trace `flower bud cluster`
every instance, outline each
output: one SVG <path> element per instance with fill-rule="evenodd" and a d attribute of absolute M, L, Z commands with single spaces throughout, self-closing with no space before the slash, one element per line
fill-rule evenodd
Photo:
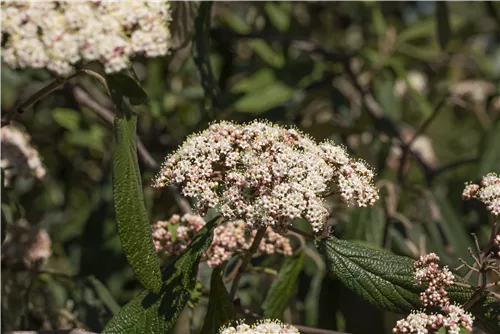
<path fill-rule="evenodd" d="M 167 54 L 169 46 L 170 33 L 168 27 L 170 19 L 170 9 L 167 1 L 2 1 L 1 7 L 3 19 L 2 24 L 2 46 L 2 58 L 9 66 L 15 68 L 46 68 L 60 76 L 69 76 L 73 71 L 76 64 L 94 61 L 98 61 L 104 65 L 106 73 L 118 72 L 128 66 L 129 58 L 139 54 L 148 57 L 155 57 Z"/>
<path fill-rule="evenodd" d="M 41 179 L 45 176 L 46 171 L 41 161 L 38 151 L 30 145 L 30 136 L 13 125 L 9 125 L 1 128 L 1 157 L 0 164 L 5 176 L 4 185 L 8 185 L 15 174 L 26 177 L 34 174 L 36 178 Z"/>
<path fill-rule="evenodd" d="M 286 325 L 282 323 L 278 320 L 273 320 L 267 319 L 256 323 L 251 326 L 244 323 L 241 323 L 235 326 L 237 327 L 228 326 L 221 329 L 219 333 L 222 334 L 266 334 L 270 333 L 283 334 L 299 334 L 298 329 L 290 325 Z"/>
<path fill-rule="evenodd" d="M 157 252 L 164 256 L 172 256 L 179 255 L 190 243 L 198 231 L 205 225 L 205 221 L 199 215 L 185 214 L 184 216 L 174 215 L 167 221 L 159 221 L 152 225 L 152 235 Z M 212 268 L 216 267 L 229 260 L 236 254 L 241 253 L 249 249 L 257 232 L 255 231 L 249 232 L 247 224 L 241 220 L 228 222 L 215 228 L 213 240 L 211 245 L 202 260 L 207 262 L 208 266 Z M 292 250 L 289 239 L 275 232 L 269 227 L 259 246 L 258 253 L 263 254 L 269 254 L 280 253 L 286 256 L 292 256 Z"/>
<path fill-rule="evenodd" d="M 441 270 L 438 265 L 440 259 L 435 253 L 432 253 L 421 256 L 419 260 L 414 263 L 414 268 L 415 276 L 418 285 L 423 285 L 425 281 L 428 285 L 425 291 L 420 294 L 420 300 L 423 306 L 432 306 L 443 307 L 449 303 L 449 298 L 445 289 L 449 286 L 453 284 L 454 276 L 446 267 Z"/>
<path fill-rule="evenodd" d="M 461 329 L 463 329 L 472 332 L 473 322 L 473 317 L 468 313 L 463 310 L 460 306 L 447 304 L 442 310 L 445 314 L 427 314 L 423 312 L 413 312 L 404 319 L 398 321 L 392 331 L 393 333 L 402 334 L 415 334 L 434 333 L 438 331 L 439 329 L 444 328 L 446 334 L 459 334 Z"/>
<path fill-rule="evenodd" d="M 167 157 L 160 173 L 155 180 L 155 187 L 163 187 L 173 185 L 181 188 L 184 195 L 196 199 L 200 213 L 205 212 L 209 208 L 217 208 L 227 220 L 243 219 L 253 229 L 270 226 L 280 233 L 284 233 L 292 220 L 300 218 L 307 219 L 317 234 L 324 228 L 329 215 L 324 198 L 334 191 L 338 191 L 344 202 L 364 207 L 373 205 L 378 198 L 378 193 L 372 183 L 373 173 L 363 162 L 350 159 L 344 149 L 328 141 L 319 145 L 297 130 L 285 128 L 263 122 L 256 121 L 249 124 L 241 125 L 224 122 L 211 125 L 207 130 L 192 136 L 173 154 Z"/>
<path fill-rule="evenodd" d="M 500 216 L 500 177 L 494 173 L 490 173 L 483 177 L 480 184 L 467 184 L 463 192 L 462 197 L 464 200 L 468 200 L 472 198 L 478 199 L 480 201 L 485 205 L 492 215 L 496 216 Z"/>
<path fill-rule="evenodd" d="M 7 266 L 12 267 L 20 266 L 24 268 L 30 268 L 47 260 L 52 254 L 52 244 L 50 236 L 45 230 L 30 226 L 24 222 L 20 222 L 12 225 L 7 228 L 6 237 L 2 245 L 2 262 L 6 263 Z"/>

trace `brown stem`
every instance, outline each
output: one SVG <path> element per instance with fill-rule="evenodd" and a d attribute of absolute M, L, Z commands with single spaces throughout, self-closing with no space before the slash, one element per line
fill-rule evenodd
<path fill-rule="evenodd" d="M 239 282 L 243 274 L 246 270 L 252 257 L 257 251 L 264 236 L 266 232 L 266 227 L 263 227 L 258 230 L 256 235 L 250 248 L 244 255 L 242 260 L 241 265 L 233 281 L 229 295 L 229 297 L 232 301 L 234 299 L 236 292 L 238 288 Z"/>

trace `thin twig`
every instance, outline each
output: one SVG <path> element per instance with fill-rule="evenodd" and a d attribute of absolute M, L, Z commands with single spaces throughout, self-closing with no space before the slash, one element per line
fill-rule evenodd
<path fill-rule="evenodd" d="M 256 235 L 250 248 L 243 257 L 241 265 L 233 281 L 229 295 L 229 297 L 232 301 L 234 299 L 236 292 L 238 288 L 239 282 L 243 274 L 246 270 L 253 255 L 257 251 L 264 236 L 265 236 L 266 231 L 265 227 L 258 230 Z"/>

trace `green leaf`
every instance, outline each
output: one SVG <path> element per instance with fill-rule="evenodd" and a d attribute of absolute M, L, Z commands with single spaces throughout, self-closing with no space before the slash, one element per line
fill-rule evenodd
<path fill-rule="evenodd" d="M 381 204 L 378 201 L 371 210 L 365 210 L 362 208 L 358 208 L 353 210 L 351 218 L 345 225 L 344 239 L 353 240 L 363 240 L 374 245 L 381 246 L 383 243 L 385 223 L 385 220 Z"/>
<path fill-rule="evenodd" d="M 268 110 L 279 106 L 286 101 L 291 98 L 294 92 L 292 88 L 280 82 L 276 82 L 266 86 L 245 95 L 235 102 L 234 107 L 238 112 L 258 114 L 268 111 Z"/>
<path fill-rule="evenodd" d="M 227 291 L 222 279 L 222 269 L 218 267 L 213 270 L 211 277 L 210 292 L 208 308 L 201 333 L 208 333 L 218 334 L 221 327 L 237 317 L 233 307 L 233 305 L 230 299 Z"/>
<path fill-rule="evenodd" d="M 125 97 L 129 98 L 130 104 L 135 105 L 139 105 L 144 103 L 148 101 L 148 96 L 146 92 L 143 88 L 133 69 L 126 69 L 121 72 L 107 75 L 106 79 L 109 86 L 116 90 L 116 92 Z"/>
<path fill-rule="evenodd" d="M 266 2 L 264 8 L 272 24 L 281 32 L 285 32 L 289 29 L 290 25 L 291 15 L 290 16 L 291 7 L 290 2 L 286 1 L 280 2 Z"/>
<path fill-rule="evenodd" d="M 76 130 L 79 128 L 79 124 L 81 116 L 76 110 L 65 108 L 55 108 L 52 112 L 52 116 L 55 122 L 60 125 L 60 126 L 69 130 Z"/>
<path fill-rule="evenodd" d="M 276 81 L 276 77 L 274 71 L 268 68 L 263 68 L 254 73 L 250 76 L 242 80 L 235 84 L 232 88 L 232 93 L 246 93 L 261 89 L 265 86 L 269 85 Z"/>
<path fill-rule="evenodd" d="M 437 1 L 436 4 L 436 13 L 437 33 L 438 41 L 440 46 L 442 50 L 445 50 L 451 35 L 451 29 L 449 20 L 449 16 L 447 4 L 446 2 Z"/>
<path fill-rule="evenodd" d="M 418 286 L 415 281 L 413 271 L 414 261 L 408 257 L 398 256 L 385 251 L 371 249 L 355 243 L 343 240 L 331 236 L 315 242 L 319 252 L 324 255 L 329 273 L 334 275 L 347 287 L 367 301 L 380 308 L 405 315 L 412 310 L 423 308 L 419 300 L 419 294 L 424 290 L 426 286 Z M 476 318 L 476 323 L 484 330 L 491 334 L 500 332 L 500 304 L 491 297 L 482 299 L 470 310 Z M 463 304 L 472 296 L 472 292 L 468 289 L 456 286 L 452 286 L 447 289 L 451 301 Z M 457 276 L 456 276 L 456 281 L 465 282 Z"/>
<path fill-rule="evenodd" d="M 6 235 L 6 227 L 8 219 L 7 218 L 4 211 L 4 208 L 3 201 L 0 206 L 1 214 L 1 221 L 3 222 L 0 226 L 1 234 L 0 245 L 4 242 Z M 0 198 L 5 201 L 7 197 L 6 195 L 5 186 L 5 174 L 3 168 L 0 168 L 0 187 L 1 191 Z"/>
<path fill-rule="evenodd" d="M 142 185 L 137 156 L 136 129 L 137 118 L 127 106 L 121 97 L 117 96 L 111 84 L 112 94 L 117 110 L 114 124 L 116 147 L 113 162 L 113 187 L 115 212 L 118 223 L 118 231 L 121 243 L 128 261 L 141 284 L 148 290 L 158 292 L 161 285 L 161 276 L 159 260 L 154 247 L 149 221 L 144 203 Z"/>
<path fill-rule="evenodd" d="M 210 61 L 209 54 L 211 15 L 212 1 L 208 1 L 201 4 L 195 22 L 196 33 L 192 50 L 193 54 L 193 58 L 200 74 L 202 83 L 205 93 L 205 110 L 210 111 L 214 105 L 216 105 L 220 94 L 217 81 L 213 73 Z"/>
<path fill-rule="evenodd" d="M 216 218 L 205 225 L 177 260 L 167 267 L 164 275 L 165 279 L 159 293 L 155 293 L 144 291 L 123 307 L 117 315 L 112 318 L 105 328 L 102 334 L 109 334 L 166 333 L 173 328 L 180 314 L 184 308 L 196 283 L 196 278 L 200 259 L 211 244 L 212 240 L 213 231 L 220 219 Z"/>
<path fill-rule="evenodd" d="M 97 295 L 102 301 L 113 315 L 118 314 L 120 307 L 109 291 L 98 279 L 93 276 L 86 277 L 89 284 L 95 291 Z"/>
<path fill-rule="evenodd" d="M 491 128 L 486 136 L 484 147 L 479 164 L 479 168 L 477 176 L 479 178 L 491 172 L 495 172 L 500 173 L 500 150 L 498 147 L 498 143 L 500 143 L 500 120 Z"/>
<path fill-rule="evenodd" d="M 297 278 L 303 268 L 304 260 L 304 252 L 300 252 L 298 255 L 287 258 L 283 264 L 278 279 L 274 281 L 267 295 L 262 307 L 263 307 L 265 317 L 274 319 L 276 318 L 283 319 L 283 314 L 287 306 L 295 291 Z"/>
<path fill-rule="evenodd" d="M 199 305 L 200 302 L 203 295 L 203 287 L 202 283 L 198 280 L 196 280 L 196 282 L 195 287 L 191 290 L 190 295 L 190 297 L 187 304 L 189 308 L 194 308 Z"/>

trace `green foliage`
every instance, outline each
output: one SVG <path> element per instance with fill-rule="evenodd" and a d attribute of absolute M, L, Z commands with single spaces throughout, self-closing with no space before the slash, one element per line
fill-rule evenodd
<path fill-rule="evenodd" d="M 274 281 L 266 297 L 262 306 L 266 318 L 275 319 L 283 319 L 283 314 L 290 300 L 293 296 L 298 277 L 298 276 L 302 270 L 304 261 L 304 253 L 300 251 L 300 253 L 285 260 L 280 271 L 279 276 L 276 281 Z"/>
<path fill-rule="evenodd" d="M 213 230 L 219 221 L 217 218 L 208 223 L 199 232 L 190 245 L 180 256 L 176 261 L 166 268 L 163 277 L 165 278 L 162 284 L 161 289 L 158 293 L 144 291 L 123 307 L 120 311 L 108 324 L 105 328 L 102 334 L 107 334 L 118 333 L 122 334 L 133 333 L 165 333 L 172 329 L 189 298 L 191 291 L 196 286 L 196 276 L 200 259 L 207 250 L 211 243 L 213 234 Z"/>
<path fill-rule="evenodd" d="M 139 280 L 145 288 L 153 292 L 158 292 L 161 285 L 161 277 L 159 260 L 156 253 L 151 234 L 150 224 L 144 203 L 141 180 L 137 157 L 136 129 L 137 117 L 125 109 L 115 117 L 115 137 L 116 145 L 113 163 L 113 187 L 116 217 L 118 222 L 118 231 L 122 245 L 128 260 Z M 121 101 L 123 107 L 125 102 Z"/>
<path fill-rule="evenodd" d="M 129 98 L 130 103 L 133 105 L 139 105 L 147 102 L 148 98 L 147 92 L 143 89 L 133 69 L 127 69 L 119 73 L 109 75 L 105 78 L 110 88 L 116 90 L 117 93 L 125 97 Z"/>
<path fill-rule="evenodd" d="M 414 261 L 408 257 L 398 256 L 385 251 L 372 249 L 355 243 L 331 236 L 317 241 L 318 250 L 325 258 L 329 273 L 333 275 L 347 287 L 370 303 L 382 309 L 403 314 L 422 308 L 419 300 L 419 294 L 425 287 L 417 285 L 414 277 L 413 266 Z M 474 315 L 480 319 L 480 326 L 491 333 L 496 333 L 500 328 L 500 323 L 496 316 L 500 311 L 500 305 L 487 298 L 479 302 L 476 308 L 472 310 Z M 473 295 L 471 290 L 454 285 L 446 289 L 452 302 L 463 304 Z M 456 281 L 462 281 L 458 277 Z"/>
<path fill-rule="evenodd" d="M 236 318 L 236 314 L 233 308 L 233 306 L 225 286 L 222 280 L 222 269 L 218 267 L 213 270 L 211 277 L 209 302 L 203 326 L 201 333 L 214 334 L 218 334 L 220 327 L 225 325 Z"/>

